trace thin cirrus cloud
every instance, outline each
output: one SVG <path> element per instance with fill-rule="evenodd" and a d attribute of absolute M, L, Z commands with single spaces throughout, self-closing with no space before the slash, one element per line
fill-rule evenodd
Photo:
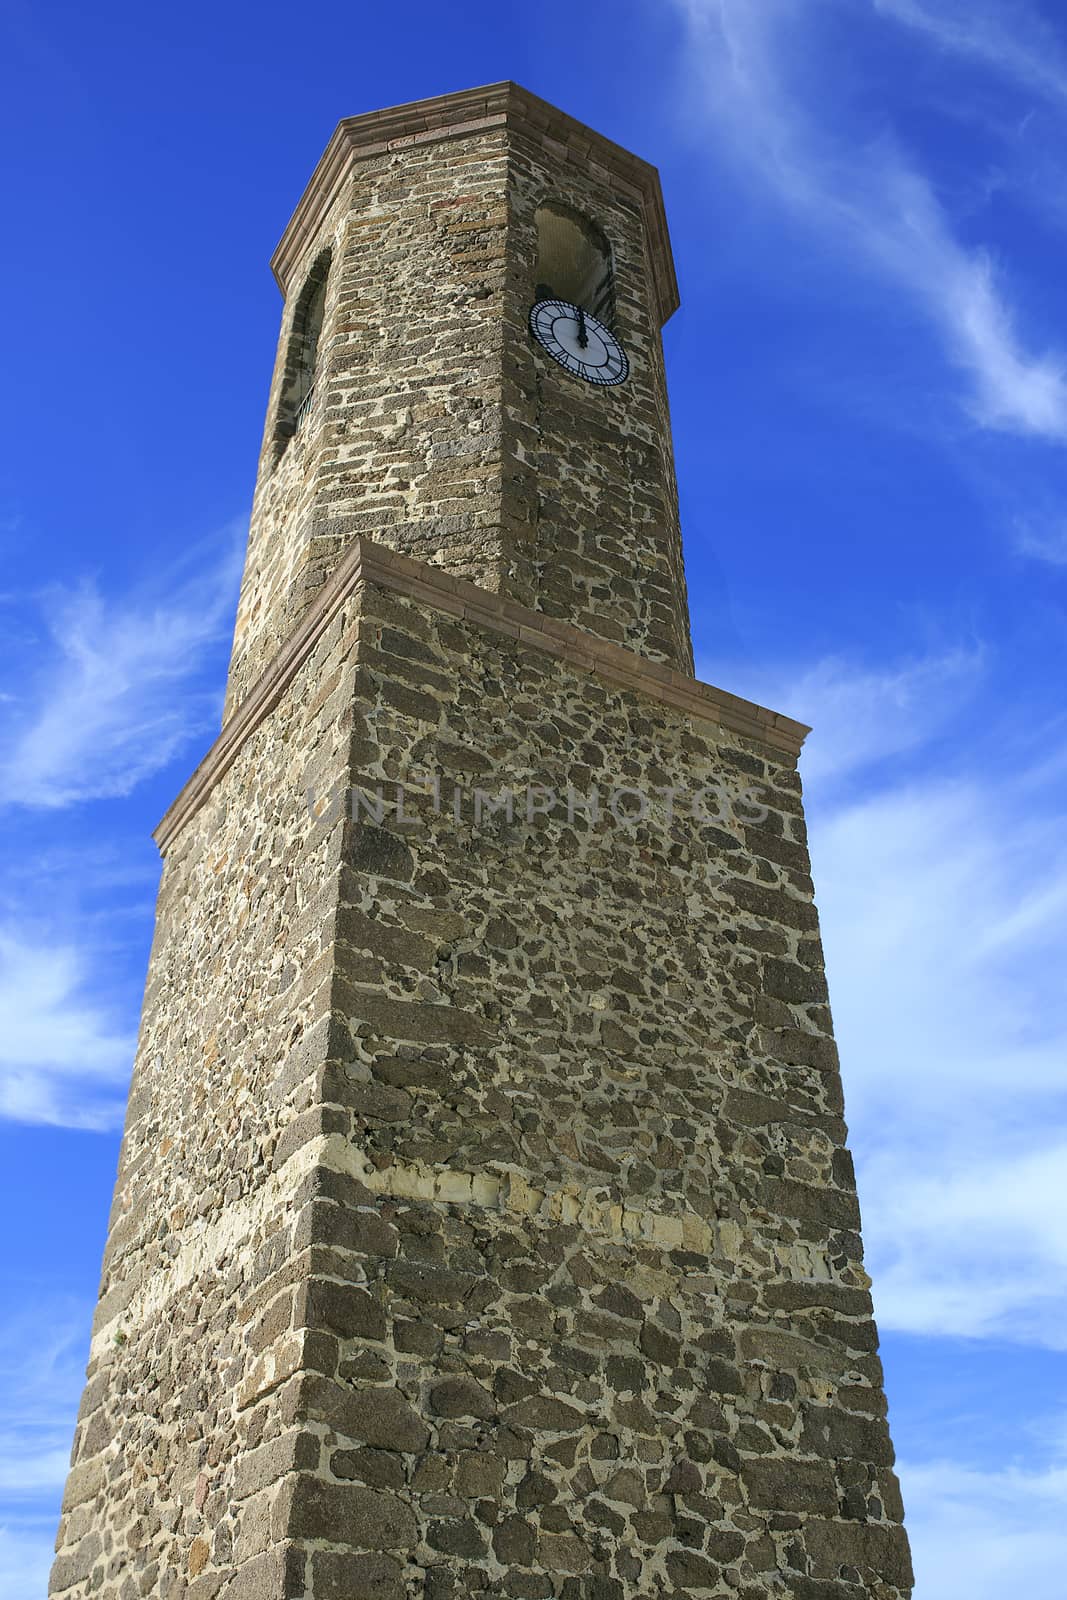
<path fill-rule="evenodd" d="M 1067 1190 L 1067 1144 L 1055 1133 L 1063 1118 L 1067 1009 L 1062 992 L 1061 932 L 1067 903 L 1067 855 L 1057 784 L 1022 826 L 1015 779 L 998 771 L 995 739 L 972 771 L 948 781 L 932 776 L 822 808 L 816 786 L 812 796 L 812 847 L 830 980 L 880 1318 L 885 1329 L 1067 1346 L 1067 1251 L 1063 1243 L 1061 1195 Z"/>
<path fill-rule="evenodd" d="M 44 850 L 33 832 L 27 854 L 17 843 L 19 826 L 32 824 L 32 812 L 59 812 L 89 801 L 123 798 L 218 722 L 219 695 L 208 671 L 230 629 L 239 553 L 235 527 L 212 542 L 210 561 L 201 547 L 161 577 L 153 589 L 106 597 L 89 581 L 44 595 L 45 627 L 27 629 L 11 646 L 0 736 L 0 802 L 11 812 L 11 842 L 6 853 L 0 920 L 0 1118 L 100 1131 L 120 1124 L 135 1039 L 128 1012 L 133 980 L 116 929 L 142 900 L 152 873 L 135 853 L 99 842 L 72 862 L 68 851 L 54 843 Z M 104 960 L 92 906 L 108 895 L 107 923 L 112 947 Z"/>
<path fill-rule="evenodd" d="M 931 771 L 909 780 L 877 783 L 840 797 L 815 781 L 809 789 L 812 847 L 828 967 L 880 1320 L 884 1328 L 929 1335 L 998 1338 L 1067 1348 L 1067 1251 L 1063 1240 L 1061 1196 L 1067 1191 L 1067 1145 L 1062 1136 L 1067 1007 L 1062 988 L 1062 929 L 1067 907 L 1067 867 L 1060 767 L 1043 749 L 1021 754 L 1006 747 L 1001 729 L 993 729 L 949 777 Z"/>
<path fill-rule="evenodd" d="M 803 767 L 805 784 L 839 782 L 877 762 L 902 755 L 925 744 L 978 692 L 983 680 L 985 656 L 981 646 L 974 644 L 905 659 L 881 669 L 863 666 L 845 658 L 828 657 L 783 673 L 782 668 L 710 664 L 701 668 L 701 676 L 713 682 L 743 683 L 746 696 L 814 726 L 804 746 Z"/>
<path fill-rule="evenodd" d="M 1054 566 L 1067 566 L 1067 518 L 1060 511 L 1045 515 L 1033 513 L 1017 516 L 1015 520 L 1016 548 L 1021 554 L 1035 558 Z"/>
<path fill-rule="evenodd" d="M 871 0 L 875 13 L 911 29 L 946 53 L 980 64 L 1057 105 L 1067 105 L 1067 63 L 1058 36 L 1025 0 L 1011 0 L 1010 6 L 973 0 Z"/>
<path fill-rule="evenodd" d="M 1062 1196 L 1067 1178 L 1067 1145 L 1062 1138 L 1045 1144 L 1038 1129 L 997 1140 L 992 1103 L 967 1122 L 976 1131 L 984 1121 L 985 1135 L 964 1152 L 941 1154 L 926 1140 L 913 1150 L 897 1148 L 860 1163 L 861 1196 L 866 1200 L 868 1251 L 874 1264 L 876 1305 L 882 1330 L 973 1339 L 1003 1340 L 1061 1351 L 1067 1349 L 1067 1262 L 1062 1235 Z M 1019 1152 L 1002 1153 L 1002 1144 L 1024 1146 Z"/>
<path fill-rule="evenodd" d="M 126 1080 L 133 1054 L 134 1036 L 103 1003 L 92 997 L 97 978 L 84 951 L 72 944 L 62 945 L 47 937 L 35 939 L 21 927 L 0 930 L 0 1116 L 11 1120 L 99 1130 L 118 1126 L 123 1114 Z"/>
<path fill-rule="evenodd" d="M 16 1295 L 0 1323 L 0 1591 L 7 1600 L 39 1600 L 45 1593 L 53 1555 L 56 1507 L 69 1467 L 71 1425 L 84 1379 L 84 1343 L 89 1309 L 68 1296 L 34 1294 L 32 1306 Z"/>
<path fill-rule="evenodd" d="M 963 245 L 928 179 L 888 135 L 866 139 L 853 128 L 833 126 L 825 107 L 842 104 L 832 91 L 834 63 L 819 58 L 819 6 L 810 0 L 674 0 L 687 21 L 693 53 L 704 75 L 701 116 L 717 128 L 722 144 L 780 203 L 818 229 L 820 236 L 906 292 L 914 308 L 936 332 L 946 359 L 969 380 L 960 403 L 974 422 L 987 429 L 1058 442 L 1067 439 L 1067 365 L 1057 352 L 1032 348 L 1018 330 L 1015 309 L 988 253 Z M 893 22 L 927 16 L 923 7 L 891 3 L 879 9 Z"/>
<path fill-rule="evenodd" d="M 175 575 L 153 593 L 106 599 L 89 579 L 72 588 L 55 588 L 42 597 L 48 637 L 43 648 L 35 641 L 13 662 L 0 738 L 0 805 L 59 810 L 84 801 L 125 796 L 218 720 L 218 691 L 197 686 L 209 653 L 225 637 L 231 624 L 237 569 L 237 539 L 232 529 L 216 543 L 215 557 L 202 577 Z"/>
<path fill-rule="evenodd" d="M 48 1578 L 53 1559 L 54 1513 L 50 1511 L 48 1516 L 29 1522 L 21 1517 L 0 1522 L 0 1590 L 8 1600 L 40 1600 L 47 1591 Z"/>
<path fill-rule="evenodd" d="M 1067 1051 L 1067 1003 L 1062 984 L 1062 928 L 1067 909 L 1067 839 L 1062 798 L 1067 749 L 1053 728 L 1017 744 L 994 716 L 961 752 L 950 737 L 970 696 L 989 698 L 983 653 L 974 647 L 862 671 L 844 658 L 778 669 L 777 692 L 766 670 L 731 667 L 717 677 L 814 722 L 826 745 L 802 757 L 813 867 L 879 1321 L 884 1330 L 943 1337 L 996 1338 L 1067 1348 L 1067 1261 L 1061 1196 L 1067 1191 L 1067 1144 L 1062 1137 Z"/>
<path fill-rule="evenodd" d="M 1020 1438 L 1020 1461 L 988 1472 L 943 1459 L 919 1463 L 902 1460 L 898 1466 L 906 1496 L 907 1524 L 922 1596 L 935 1600 L 966 1596 L 966 1600 L 1002 1600 L 1005 1594 L 1022 1593 L 1030 1600 L 1060 1600 L 1067 1563 L 1067 1459 L 1062 1451 L 1037 1451 L 1032 1440 Z"/>

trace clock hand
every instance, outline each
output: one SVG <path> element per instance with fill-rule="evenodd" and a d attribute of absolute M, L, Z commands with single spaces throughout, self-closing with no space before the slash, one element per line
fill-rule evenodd
<path fill-rule="evenodd" d="M 578 320 L 578 346 L 583 349 L 587 347 L 588 343 L 588 338 L 586 329 L 584 308 L 577 306 Z"/>

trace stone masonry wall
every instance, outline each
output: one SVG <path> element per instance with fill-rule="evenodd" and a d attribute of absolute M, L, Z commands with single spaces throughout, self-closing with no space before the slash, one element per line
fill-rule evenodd
<path fill-rule="evenodd" d="M 86 1386 L 77 1426 L 50 1593 L 72 1597 L 207 1596 L 219 1591 L 218 1570 L 238 1575 L 226 1593 L 254 1600 L 276 1593 L 270 1529 L 249 1527 L 234 1508 L 256 1482 L 263 1420 L 248 1409 L 250 1394 L 269 1391 L 301 1357 L 301 1336 L 275 1342 L 271 1306 L 282 1281 L 308 1294 L 311 1249 L 299 1230 L 317 1183 L 311 1150 L 294 1157 L 282 1129 L 307 1103 L 315 1062 L 324 1057 L 333 973 L 332 929 L 343 829 L 338 821 L 311 824 L 303 789 L 330 784 L 345 770 L 351 733 L 355 639 L 351 624 L 340 616 L 309 657 L 286 698 L 242 748 L 230 771 L 177 841 L 166 860 Z"/>
<path fill-rule="evenodd" d="M 729 1595 L 751 1600 L 903 1600 L 911 1583 L 865 1275 L 795 770 L 775 752 L 420 602 L 370 587 L 340 617 L 169 852 L 97 1332 L 52 1591 L 66 1599 L 188 1595 L 193 1600 L 448 1600 L 474 1594 L 590 1600 Z M 730 799 L 713 821 L 651 813 L 636 829 L 576 815 L 451 815 L 452 780 L 471 788 L 720 788 Z M 346 822 L 344 790 L 421 774 L 442 777 L 444 807 Z"/>
<path fill-rule="evenodd" d="M 510 142 L 508 277 L 503 313 L 506 331 L 504 389 L 507 533 L 514 559 L 507 594 L 542 611 L 688 673 L 693 667 L 662 345 L 642 210 L 636 197 L 620 192 L 607 175 L 562 163 L 543 145 L 517 132 Z M 631 360 L 627 383 L 607 390 L 576 381 L 532 343 L 526 326 L 537 275 L 536 209 L 550 200 L 590 217 L 606 235 L 614 256 L 615 330 Z"/>
<path fill-rule="evenodd" d="M 502 580 L 499 398 L 502 336 L 499 313 L 506 233 L 506 136 L 499 130 L 362 160 L 305 250 L 300 284 L 323 249 L 333 247 L 313 404 L 302 426 L 276 460 L 275 427 L 296 288 L 288 298 L 271 391 L 236 631 L 227 711 L 234 709 L 290 630 L 352 536 L 363 533 L 497 590 Z"/>
<path fill-rule="evenodd" d="M 304 1532 L 331 1547 L 310 1559 L 313 1574 L 387 1596 L 496 1594 L 586 1600 L 786 1593 L 801 1600 L 898 1600 L 911 1586 L 841 1102 L 796 772 L 779 755 L 584 676 L 541 654 L 391 596 L 368 597 L 359 675 L 368 728 L 352 753 L 366 786 L 431 770 L 444 775 L 443 813 L 354 828 L 345 853 L 339 921 L 335 1106 L 344 1122 L 328 1137 L 325 1161 L 340 1171 L 330 1239 L 375 1210 L 390 1234 L 362 1259 L 362 1276 L 385 1313 L 372 1339 L 337 1315 L 337 1368 L 325 1374 L 317 1417 L 337 1433 Z M 725 820 L 627 828 L 565 817 L 472 823 L 447 814 L 450 777 L 495 796 L 508 787 L 718 788 L 738 798 Z M 756 821 L 747 792 L 754 784 L 767 812 Z"/>
<path fill-rule="evenodd" d="M 322 424 L 325 373 L 331 361 L 334 339 L 344 336 L 338 256 L 352 199 L 346 186 L 326 213 L 307 248 L 297 286 L 284 304 L 261 449 L 243 575 L 236 616 L 225 716 L 232 714 L 295 624 L 306 605 L 308 544 L 322 460 L 331 442 Z M 289 438 L 280 456 L 276 431 L 296 311 L 304 283 L 321 254 L 329 249 L 332 256 L 317 354 L 318 371 L 311 410 L 299 430 Z"/>

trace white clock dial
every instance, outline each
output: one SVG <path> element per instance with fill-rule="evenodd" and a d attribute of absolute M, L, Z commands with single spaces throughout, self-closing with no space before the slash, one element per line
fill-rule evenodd
<path fill-rule="evenodd" d="M 624 383 L 629 374 L 628 358 L 612 332 L 582 307 L 556 299 L 544 299 L 535 303 L 530 312 L 529 325 L 532 335 L 547 353 L 569 372 L 593 384 L 608 386 Z"/>

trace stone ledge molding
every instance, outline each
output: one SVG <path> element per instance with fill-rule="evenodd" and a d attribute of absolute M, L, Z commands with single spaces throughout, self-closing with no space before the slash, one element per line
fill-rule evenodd
<path fill-rule="evenodd" d="M 198 812 L 247 739 L 269 714 L 334 617 L 347 601 L 369 584 L 421 601 L 442 612 L 551 655 L 579 671 L 590 673 L 772 748 L 795 761 L 810 727 L 686 675 L 567 623 L 548 616 L 367 539 L 357 537 L 300 622 L 231 717 L 152 835 L 164 855 L 187 822 Z"/>
<path fill-rule="evenodd" d="M 512 82 L 505 82 L 343 119 L 336 128 L 271 259 L 271 267 L 283 295 L 289 294 L 297 267 L 340 188 L 359 161 L 409 147 L 504 128 L 521 134 L 560 157 L 580 165 L 587 171 L 601 170 L 614 188 L 628 193 L 643 207 L 660 319 L 664 324 L 678 307 L 679 297 L 659 177 L 656 168 Z"/>

